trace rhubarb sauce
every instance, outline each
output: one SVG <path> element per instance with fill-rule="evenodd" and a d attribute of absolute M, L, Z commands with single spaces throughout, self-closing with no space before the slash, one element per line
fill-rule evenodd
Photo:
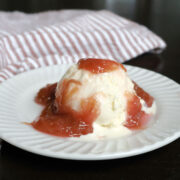
<path fill-rule="evenodd" d="M 82 99 L 80 105 L 79 111 L 76 111 L 69 106 L 67 102 L 68 102 L 69 98 L 73 96 L 79 89 L 81 85 L 81 82 L 76 80 L 70 79 L 64 79 L 61 85 L 60 96 L 55 98 L 55 90 L 56 92 L 57 83 L 49 84 L 38 92 L 35 98 L 35 102 L 45 107 L 44 108 L 39 117 L 34 121 L 30 124 L 37 130 L 49 134 L 62 137 L 77 137 L 88 134 L 93 132 L 93 123 L 99 115 L 100 112 L 98 103 L 95 96 L 91 96 L 87 98 Z M 154 100 L 152 97 L 135 83 L 134 84 L 134 89 L 137 95 L 127 94 L 127 117 L 126 122 L 124 126 L 130 129 L 142 129 L 147 123 L 150 116 L 141 110 L 142 106 L 140 102 L 140 96 L 146 103 L 147 107 L 151 107 Z M 113 61 L 109 60 L 88 59 L 86 60 L 80 60 L 78 64 L 79 69 L 84 69 L 89 71 L 95 74 L 113 71 L 120 67 L 126 71 L 123 65 Z M 73 84 L 73 88 L 69 88 Z"/>

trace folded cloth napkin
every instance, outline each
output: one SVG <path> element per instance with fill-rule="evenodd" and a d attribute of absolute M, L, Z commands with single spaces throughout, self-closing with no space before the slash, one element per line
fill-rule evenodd
<path fill-rule="evenodd" d="M 100 58 L 113 59 L 122 63 L 144 53 L 149 51 L 158 52 L 166 47 L 165 42 L 159 37 L 145 27 L 105 10 L 100 11 L 78 10 L 63 10 L 59 11 L 52 11 L 34 14 L 28 14 L 17 12 L 8 13 L 6 12 L 0 12 L 0 82 L 1 82 L 13 76 L 18 73 L 41 67 L 57 64 L 72 63 L 76 63 L 81 58 Z"/>

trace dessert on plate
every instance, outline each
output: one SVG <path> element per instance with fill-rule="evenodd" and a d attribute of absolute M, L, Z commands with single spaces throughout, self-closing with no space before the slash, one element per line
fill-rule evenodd
<path fill-rule="evenodd" d="M 156 111 L 154 98 L 147 93 L 128 77 L 125 67 L 121 64 L 112 60 L 98 59 L 87 59 L 82 59 L 76 64 L 72 65 L 58 83 L 50 84 L 40 90 L 35 99 L 36 103 L 43 105 L 44 108 L 39 117 L 34 121 L 31 124 L 36 130 L 53 135 L 63 137 L 76 137 L 94 139 L 101 139 L 105 138 L 118 137 L 129 134 L 135 130 L 146 128 L 150 118 Z"/>

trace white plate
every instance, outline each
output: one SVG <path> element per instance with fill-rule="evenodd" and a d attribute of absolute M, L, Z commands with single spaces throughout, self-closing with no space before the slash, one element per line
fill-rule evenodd
<path fill-rule="evenodd" d="M 137 132 L 130 136 L 108 140 L 94 141 L 82 141 L 71 138 L 60 138 L 44 134 L 37 131 L 31 127 L 22 123 L 23 122 L 32 122 L 37 117 L 41 110 L 41 107 L 34 103 L 33 99 L 39 89 L 48 83 L 52 83 L 58 81 L 70 65 L 60 65 L 35 70 L 15 76 L 0 85 L 0 137 L 4 140 L 15 146 L 34 153 L 51 157 L 68 159 L 85 160 L 99 160 L 120 158 L 132 156 L 148 152 L 161 147 L 171 142 L 180 137 L 180 85 L 169 79 L 168 78 L 154 72 L 139 68 L 130 66 L 126 66 L 130 77 L 153 96 L 154 96 L 157 104 L 157 113 L 151 125 L 147 129 Z"/>

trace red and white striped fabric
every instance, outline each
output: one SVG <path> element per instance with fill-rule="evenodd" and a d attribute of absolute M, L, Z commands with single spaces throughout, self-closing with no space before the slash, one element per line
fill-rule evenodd
<path fill-rule="evenodd" d="M 146 52 L 160 50 L 166 47 L 166 45 L 164 41 L 145 27 L 107 11 L 62 10 L 64 11 L 57 11 L 34 14 L 26 14 L 18 12 L 9 13 L 1 12 L 0 16 L 0 82 L 1 82 L 13 76 L 18 73 L 30 70 L 31 69 L 57 64 L 72 63 L 76 63 L 81 58 L 93 57 L 98 58 L 114 59 L 122 63 Z"/>

